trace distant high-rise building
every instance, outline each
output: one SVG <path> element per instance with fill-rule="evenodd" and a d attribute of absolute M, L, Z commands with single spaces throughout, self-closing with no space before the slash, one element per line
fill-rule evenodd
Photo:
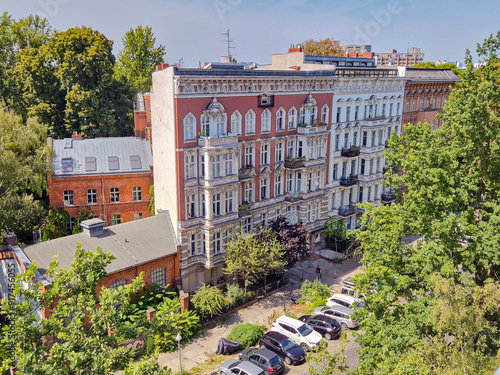
<path fill-rule="evenodd" d="M 389 50 L 385 53 L 374 53 L 377 60 L 377 65 L 382 66 L 382 65 L 405 66 L 409 67 L 415 65 L 419 63 L 424 62 L 424 53 L 422 53 L 420 48 L 412 47 L 409 52 L 399 53 L 394 49 Z"/>

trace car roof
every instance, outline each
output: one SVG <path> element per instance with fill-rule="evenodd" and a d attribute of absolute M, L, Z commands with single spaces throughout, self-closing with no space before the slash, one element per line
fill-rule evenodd
<path fill-rule="evenodd" d="M 251 362 L 247 361 L 242 361 L 236 366 L 239 368 L 249 373 L 255 373 L 260 374 L 263 370 L 259 367 Z"/>
<path fill-rule="evenodd" d="M 348 307 L 342 306 L 344 305 L 335 304 L 330 307 L 326 307 L 326 306 L 320 311 L 326 310 L 330 310 L 339 311 L 343 313 L 348 314 L 350 315 L 354 313 L 354 310 Z"/>
<path fill-rule="evenodd" d="M 359 301 L 359 299 L 352 296 L 347 295 L 343 294 L 333 294 L 329 299 L 337 298 L 338 299 L 343 300 L 352 304 L 355 302 Z"/>
<path fill-rule="evenodd" d="M 288 339 L 288 337 L 281 333 L 276 331 L 268 331 L 262 336 L 268 336 L 277 340 L 280 341 L 284 339 Z"/>
<path fill-rule="evenodd" d="M 278 355 L 268 349 L 263 347 L 254 353 L 252 354 L 258 354 L 264 357 L 269 360 L 277 356 Z"/>
<path fill-rule="evenodd" d="M 296 319 L 286 316 L 279 316 L 276 321 L 279 322 L 281 322 L 289 324 L 297 328 L 303 325 L 304 323 Z"/>
<path fill-rule="evenodd" d="M 314 319 L 330 323 L 335 322 L 337 321 L 332 317 L 324 315 L 316 315 L 318 316 L 313 316 L 309 319 Z"/>

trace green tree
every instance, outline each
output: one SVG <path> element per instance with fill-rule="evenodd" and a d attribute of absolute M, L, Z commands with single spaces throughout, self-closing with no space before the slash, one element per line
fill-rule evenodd
<path fill-rule="evenodd" d="M 498 325 L 500 306 L 500 234 L 497 229 L 500 221 L 499 187 L 500 160 L 497 156 L 500 150 L 500 32 L 477 47 L 477 53 L 484 65 L 475 72 L 470 54 L 466 55 L 467 69 L 459 89 L 454 90 L 441 116 L 444 126 L 433 131 L 427 123 L 406 127 L 404 136 L 392 136 L 386 156 L 390 165 L 401 165 L 406 174 L 387 173 L 388 184 L 395 188 L 406 185 L 407 190 L 400 204 L 370 208 L 362 219 L 366 230 L 356 232 L 364 253 L 363 262 L 367 265 L 366 272 L 354 278 L 357 286 L 364 292 L 375 288 L 378 292 L 367 295 L 366 308 L 359 310 L 360 324 L 365 333 L 358 338 L 362 348 L 358 374 L 383 374 L 490 374 L 496 369 L 500 338 Z M 410 244 L 403 242 L 404 237 L 417 234 L 422 238 Z"/>
<path fill-rule="evenodd" d="M 359 246 L 354 235 L 354 232 L 347 230 L 345 223 L 341 220 L 335 218 L 329 215 L 326 222 L 326 234 L 328 242 L 333 242 L 334 246 L 334 250 L 338 252 L 343 252 L 347 254 L 351 254 L 356 251 L 357 247 Z"/>
<path fill-rule="evenodd" d="M 342 56 L 344 52 L 339 40 L 335 40 L 334 38 L 328 38 L 324 39 L 316 40 L 312 39 L 308 39 L 301 43 L 303 52 L 307 55 L 326 56 Z"/>
<path fill-rule="evenodd" d="M 134 29 L 128 30 L 122 40 L 123 44 L 123 49 L 119 52 L 116 67 L 116 76 L 125 80 L 133 88 L 134 92 L 147 92 L 151 91 L 152 83 L 152 74 L 156 66 L 163 63 L 165 54 L 165 46 L 161 45 L 155 47 L 156 39 L 150 26 L 145 27 L 139 26 Z"/>
<path fill-rule="evenodd" d="M 0 231 L 10 230 L 17 234 L 23 242 L 32 238 L 31 231 L 39 226 L 44 213 L 41 204 L 33 197 L 41 197 L 46 189 L 47 159 L 51 156 L 46 141 L 47 128 L 31 117 L 25 124 L 21 117 L 5 107 L 5 103 L 0 100 L 0 218 Z"/>
<path fill-rule="evenodd" d="M 104 253 L 99 247 L 95 252 L 83 250 L 80 242 L 75 252 L 75 258 L 70 267 L 58 267 L 57 257 L 52 261 L 46 274 L 51 281 L 50 287 L 45 292 L 41 281 L 35 281 L 37 267 L 33 265 L 23 274 L 17 276 L 13 295 L 18 303 L 13 304 L 3 301 L 1 307 L 10 320 L 7 338 L 8 343 L 14 354 L 14 364 L 18 369 L 18 374 L 62 374 L 66 375 L 87 373 L 110 374 L 129 360 L 134 353 L 116 345 L 115 339 L 107 334 L 109 330 L 117 328 L 121 324 L 123 312 L 128 308 L 130 296 L 143 286 L 142 275 L 119 291 L 102 287 L 99 295 L 96 294 L 96 286 L 100 279 L 106 276 L 105 268 L 115 258 L 109 253 Z M 51 307 L 50 314 L 37 323 L 36 307 L 43 309 Z M 44 339 L 57 338 L 50 350 L 44 343 Z"/>
<path fill-rule="evenodd" d="M 42 237 L 43 241 L 58 238 L 65 236 L 69 234 L 67 228 L 69 224 L 70 216 L 67 210 L 63 208 L 54 207 L 53 209 L 49 210 L 49 213 L 45 220 L 42 232 Z"/>
<path fill-rule="evenodd" d="M 129 135 L 132 131 L 131 92 L 127 85 L 113 78 L 115 59 L 112 50 L 112 42 L 99 32 L 83 26 L 56 33 L 47 42 L 39 48 L 27 46 L 18 53 L 19 62 L 7 72 L 8 78 L 7 83 L 12 94 L 9 98 L 9 104 L 24 116 L 37 115 L 41 121 L 49 126 L 50 135 L 60 138 L 69 136 L 76 132 L 88 137 Z"/>
<path fill-rule="evenodd" d="M 81 208 L 80 206 L 79 213 L 75 218 L 75 223 L 72 230 L 72 234 L 74 234 L 82 232 L 83 230 L 81 226 L 81 222 L 89 219 L 93 218 L 95 214 L 91 206 L 87 206 L 87 213 L 83 213 Z"/>

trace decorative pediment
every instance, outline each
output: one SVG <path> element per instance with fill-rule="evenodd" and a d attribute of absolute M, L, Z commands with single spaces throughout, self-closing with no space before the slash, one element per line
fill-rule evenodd
<path fill-rule="evenodd" d="M 225 110 L 222 104 L 218 102 L 216 98 L 214 97 L 213 99 L 207 106 L 203 112 L 204 115 L 212 117 L 217 117 L 225 114 Z"/>
<path fill-rule="evenodd" d="M 277 164 L 275 168 L 275 172 L 280 173 L 284 173 L 285 169 L 284 164 L 280 163 L 281 164 Z"/>
<path fill-rule="evenodd" d="M 260 172 L 261 176 L 262 174 L 267 175 L 271 174 L 271 169 L 267 166 L 266 166 L 262 168 Z"/>
<path fill-rule="evenodd" d="M 309 94 L 309 95 L 305 101 L 302 106 L 305 109 L 310 110 L 314 109 L 317 105 L 317 103 L 315 99 L 313 98 L 311 94 Z"/>

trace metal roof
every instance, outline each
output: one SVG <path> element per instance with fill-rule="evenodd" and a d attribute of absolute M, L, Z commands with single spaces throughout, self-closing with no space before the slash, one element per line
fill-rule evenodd
<path fill-rule="evenodd" d="M 132 137 L 117 137 L 115 138 L 73 139 L 63 139 L 53 140 L 52 144 L 53 152 L 53 168 L 52 175 L 57 176 L 91 174 L 110 173 L 133 173 L 150 172 L 150 168 L 153 164 L 151 147 L 149 141 L 143 139 Z"/>
<path fill-rule="evenodd" d="M 445 69 L 429 69 L 411 68 L 407 68 L 405 76 L 411 81 L 461 81 L 461 79 L 456 76 L 451 70 Z"/>
<path fill-rule="evenodd" d="M 107 274 L 112 273 L 145 263 L 177 253 L 178 244 L 168 212 L 143 219 L 107 227 L 102 234 L 92 237 L 85 233 L 81 233 L 39 243 L 27 246 L 23 250 L 27 257 L 39 267 L 40 274 L 44 276 L 54 256 L 58 253 L 59 267 L 65 266 L 69 267 L 73 261 L 77 243 L 81 242 L 84 250 L 95 251 L 99 246 L 105 252 L 109 252 L 116 257 L 106 268 Z"/>

